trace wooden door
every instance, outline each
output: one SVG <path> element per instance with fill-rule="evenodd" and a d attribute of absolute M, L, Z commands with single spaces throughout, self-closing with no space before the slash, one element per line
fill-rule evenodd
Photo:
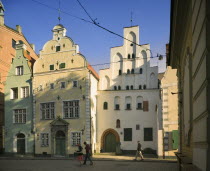
<path fill-rule="evenodd" d="M 110 133 L 106 135 L 105 140 L 105 152 L 116 152 L 116 138 L 114 134 Z"/>
<path fill-rule="evenodd" d="M 65 147 L 66 149 L 65 144 L 65 135 L 63 131 L 58 131 L 56 134 L 56 155 L 59 155 L 64 156 L 65 154 Z"/>

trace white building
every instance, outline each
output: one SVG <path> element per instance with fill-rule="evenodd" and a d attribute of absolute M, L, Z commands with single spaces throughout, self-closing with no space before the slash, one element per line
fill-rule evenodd
<path fill-rule="evenodd" d="M 124 27 L 124 37 L 129 40 L 124 40 L 123 46 L 120 46 L 111 48 L 110 68 L 102 70 L 99 73 L 100 78 L 98 91 L 97 104 L 97 139 L 96 137 L 97 145 L 97 152 L 119 152 L 119 145 L 123 153 L 131 153 L 137 149 L 137 141 L 140 140 L 143 149 L 148 152 L 153 150 L 157 151 L 158 147 L 158 123 L 160 119 L 158 119 L 158 114 L 160 110 L 158 108 L 160 101 L 158 83 L 158 67 L 150 67 L 150 44 L 139 45 L 139 26 Z"/>

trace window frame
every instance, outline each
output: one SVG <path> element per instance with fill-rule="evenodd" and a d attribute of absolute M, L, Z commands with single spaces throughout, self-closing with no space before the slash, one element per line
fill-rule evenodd
<path fill-rule="evenodd" d="M 21 66 L 17 66 L 16 69 L 16 75 L 19 76 L 25 75 L 24 74 L 24 70 L 23 65 L 19 65 Z"/>
<path fill-rule="evenodd" d="M 26 124 L 27 120 L 27 109 L 25 108 L 21 109 L 14 109 L 13 112 L 13 123 L 16 124 Z M 21 114 L 20 112 L 19 114 L 19 110 L 22 110 Z M 17 113 L 15 112 L 18 111 Z M 26 112 L 23 112 L 24 111 Z"/>
<path fill-rule="evenodd" d="M 104 102 L 103 105 L 103 110 L 108 110 L 108 102 Z"/>
<path fill-rule="evenodd" d="M 66 83 L 67 82 L 63 81 L 61 82 L 60 83 L 60 89 L 65 89 L 66 87 Z"/>
<path fill-rule="evenodd" d="M 72 86 L 73 88 L 77 88 L 78 87 L 78 80 L 74 80 L 74 81 L 72 81 Z M 77 85 L 75 86 L 75 85 Z M 75 84 L 76 83 L 76 84 Z"/>
<path fill-rule="evenodd" d="M 147 128 L 144 128 L 144 141 L 153 141 L 153 128 L 151 127 Z M 151 132 L 147 133 L 149 132 L 146 133 L 146 130 L 151 130 Z M 150 136 L 145 134 L 150 134 L 151 133 L 150 137 L 148 137 Z"/>
<path fill-rule="evenodd" d="M 29 86 L 23 86 L 25 87 L 21 87 L 21 98 L 25 98 L 29 97 Z"/>
<path fill-rule="evenodd" d="M 50 136 L 49 136 L 49 133 L 45 133 L 43 132 L 43 133 L 40 133 L 40 145 L 41 145 L 41 147 L 48 147 L 49 146 L 49 142 L 51 142 L 49 141 L 50 138 L 49 138 Z M 48 135 L 46 136 L 46 135 Z M 47 137 L 47 138 L 46 137 Z M 44 142 L 44 143 L 43 143 Z"/>
<path fill-rule="evenodd" d="M 19 94 L 18 91 L 18 87 L 14 87 L 10 89 L 10 94 L 11 92 L 10 96 L 10 99 L 18 99 Z M 15 92 L 15 90 L 16 90 L 16 91 Z"/>
<path fill-rule="evenodd" d="M 64 101 L 63 102 L 63 108 L 62 106 L 63 112 L 62 112 L 63 114 L 63 119 L 76 119 L 80 118 L 80 100 L 66 100 Z M 67 103 L 66 105 L 64 104 Z"/>
<path fill-rule="evenodd" d="M 45 103 L 40 103 L 40 120 L 52 120 L 56 118 L 56 114 L 55 110 L 56 110 L 55 106 L 55 102 L 43 102 Z M 49 107 L 42 108 L 43 105 L 47 106 L 48 104 L 49 106 Z M 48 115 L 47 113 L 49 110 L 49 117 L 45 117 Z M 53 105 L 53 107 L 51 107 L 52 103 Z M 44 114 L 44 118 L 43 116 Z"/>
<path fill-rule="evenodd" d="M 124 140 L 125 141 L 132 141 L 133 137 L 133 135 L 132 128 L 124 128 L 124 138 L 123 136 Z M 132 134 L 128 136 L 128 134 L 126 137 L 126 129 L 128 132 L 128 130 L 132 131 L 130 133 Z"/>
<path fill-rule="evenodd" d="M 71 146 L 77 147 L 76 146 L 78 145 L 76 144 L 81 144 L 82 142 L 82 132 L 80 131 L 72 131 L 70 134 L 70 138 Z M 73 134 L 79 134 L 79 138 L 78 136 L 76 136 L 74 141 L 73 137 L 74 138 Z"/>

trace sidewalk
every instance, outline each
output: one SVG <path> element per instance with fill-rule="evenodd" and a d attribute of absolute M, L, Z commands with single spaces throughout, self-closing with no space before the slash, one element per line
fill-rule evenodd
<path fill-rule="evenodd" d="M 143 161 L 139 161 L 141 160 L 139 158 L 138 161 L 134 161 L 135 157 L 135 156 L 122 155 L 120 156 L 109 154 L 96 154 L 92 156 L 92 157 L 94 161 L 120 161 L 124 162 L 126 161 L 139 162 L 152 162 L 175 163 L 178 161 L 175 159 L 165 159 L 155 158 L 154 156 L 148 155 L 149 156 L 145 155 Z M 54 156 L 52 157 L 42 157 L 26 156 L 22 155 L 12 156 L 8 156 L 0 155 L 0 160 L 75 160 L 74 157 Z"/>

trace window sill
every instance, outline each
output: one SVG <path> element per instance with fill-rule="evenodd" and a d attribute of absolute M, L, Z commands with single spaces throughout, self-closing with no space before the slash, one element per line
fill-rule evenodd
<path fill-rule="evenodd" d="M 127 110 L 133 110 L 131 109 L 124 109 Z"/>
<path fill-rule="evenodd" d="M 116 110 L 121 110 L 119 109 L 113 109 Z"/>

